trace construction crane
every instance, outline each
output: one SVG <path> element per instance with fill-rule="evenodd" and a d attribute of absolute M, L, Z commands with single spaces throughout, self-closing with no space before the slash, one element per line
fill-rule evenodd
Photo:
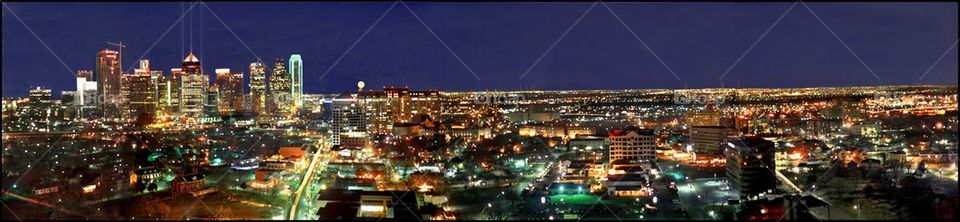
<path fill-rule="evenodd" d="M 117 62 L 121 65 L 119 66 L 122 67 L 122 55 L 123 55 L 122 51 L 126 46 L 127 45 L 123 45 L 122 41 L 118 43 L 107 42 L 105 43 L 110 45 L 117 46 L 119 49 L 119 54 L 120 54 L 118 59 L 119 61 Z"/>

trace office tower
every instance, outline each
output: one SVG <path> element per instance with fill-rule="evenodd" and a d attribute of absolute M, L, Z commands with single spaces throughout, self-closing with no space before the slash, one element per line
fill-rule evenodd
<path fill-rule="evenodd" d="M 747 199 L 757 199 L 756 195 L 763 193 L 770 194 L 777 187 L 777 180 L 774 173 L 775 167 L 775 148 L 773 142 L 757 137 L 728 138 L 722 143 L 725 148 L 726 164 L 726 172 L 728 179 L 731 183 L 733 189 L 739 193 L 741 197 L 747 197 Z"/>
<path fill-rule="evenodd" d="M 103 115 L 107 118 L 117 118 L 120 114 L 119 108 L 120 108 L 121 97 L 120 93 L 121 87 L 121 65 L 119 60 L 121 55 L 116 51 L 105 49 L 98 52 L 96 60 L 96 76 L 100 102 Z"/>
<path fill-rule="evenodd" d="M 121 95 L 123 95 L 123 113 L 125 118 L 129 120 L 151 122 L 156 116 L 159 94 L 158 85 L 159 77 L 162 76 L 162 71 L 156 70 L 151 70 L 149 66 L 149 60 L 144 59 L 139 61 L 140 67 L 132 74 L 124 75 L 122 79 L 121 89 Z"/>
<path fill-rule="evenodd" d="M 652 130 L 647 129 L 627 128 L 628 129 L 611 130 L 609 134 L 610 143 L 609 148 L 609 161 L 612 165 L 615 161 L 620 162 L 637 162 L 645 160 L 654 161 L 656 157 L 656 136 Z"/>
<path fill-rule="evenodd" d="M 73 105 L 75 108 L 77 117 L 82 118 L 87 118 L 90 112 L 96 109 L 97 105 L 97 83 L 93 78 L 93 71 L 89 70 L 80 70 L 77 72 L 76 85 L 76 91 Z"/>
<path fill-rule="evenodd" d="M 274 106 L 273 110 L 282 115 L 286 115 L 291 113 L 291 105 L 293 104 L 292 95 L 291 78 L 285 66 L 284 58 L 277 58 L 269 80 L 270 86 L 270 93 L 273 100 Z"/>
<path fill-rule="evenodd" d="M 158 117 L 165 119 L 168 117 L 173 117 L 179 114 L 180 85 L 182 70 L 181 68 L 171 68 L 171 76 L 163 76 L 159 77 L 158 84 Z"/>
<path fill-rule="evenodd" d="M 29 91 L 28 100 L 26 106 L 27 113 L 27 118 L 32 124 L 32 130 L 45 131 L 49 131 L 50 121 L 55 112 L 53 108 L 54 103 L 52 99 L 52 91 L 49 89 L 38 87 Z"/>
<path fill-rule="evenodd" d="M 201 117 L 203 113 L 203 107 L 209 83 L 209 78 L 203 74 L 199 59 L 191 52 L 183 61 L 181 70 L 179 87 L 180 93 L 179 100 L 179 113 L 182 117 L 186 117 L 188 121 Z"/>
<path fill-rule="evenodd" d="M 294 112 L 300 109 L 303 105 L 303 71 L 301 55 L 299 54 L 291 54 L 289 61 L 289 70 L 291 82 L 291 93 L 293 100 L 294 104 L 293 108 Z"/>
<path fill-rule="evenodd" d="M 225 115 L 240 110 L 243 104 L 243 73 L 231 73 L 229 69 L 216 69 L 216 80 L 214 85 L 216 85 L 219 94 L 217 107 L 220 113 Z"/>
<path fill-rule="evenodd" d="M 692 150 L 698 154 L 702 154 L 714 156 L 722 156 L 723 152 L 721 148 L 721 142 L 728 137 L 737 135 L 735 130 L 729 127 L 723 126 L 691 126 L 689 131 L 690 135 L 689 145 L 691 145 Z"/>
<path fill-rule="evenodd" d="M 441 111 L 441 96 L 440 92 L 436 90 L 420 91 L 411 91 L 407 88 L 385 87 L 382 91 L 374 90 L 359 90 L 357 97 L 357 102 L 364 110 L 368 114 L 370 126 L 367 131 L 372 134 L 385 134 L 391 131 L 393 124 L 414 121 L 414 117 L 421 115 L 426 115 L 433 119 L 438 119 Z"/>
<path fill-rule="evenodd" d="M 356 99 L 350 93 L 344 93 L 333 99 L 332 114 L 333 122 L 332 120 L 333 131 L 332 140 L 334 145 L 341 145 L 341 138 L 346 136 L 344 135 L 358 135 L 353 137 L 357 137 L 361 134 L 366 134 L 369 118 L 366 111 L 361 106 L 357 104 Z"/>
<path fill-rule="evenodd" d="M 216 117 L 220 116 L 219 107 L 219 102 L 220 97 L 219 87 L 216 83 L 212 86 L 207 88 L 205 93 L 203 106 L 204 116 L 209 117 Z"/>
<path fill-rule="evenodd" d="M 267 96 L 267 78 L 264 64 L 259 61 L 251 63 L 249 67 L 250 77 L 250 82 L 249 84 L 251 97 L 252 101 L 253 111 L 258 114 L 262 114 L 266 112 Z"/>

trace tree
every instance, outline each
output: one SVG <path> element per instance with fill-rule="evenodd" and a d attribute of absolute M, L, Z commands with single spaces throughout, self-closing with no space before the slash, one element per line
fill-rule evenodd
<path fill-rule="evenodd" d="M 247 189 L 248 185 L 246 182 L 242 182 L 240 185 L 240 188 L 244 190 Z"/>
<path fill-rule="evenodd" d="M 145 216 L 151 218 L 157 219 L 164 218 L 171 213 L 171 207 L 162 200 L 154 195 L 147 195 L 143 196 L 135 202 L 132 208 L 132 215 Z"/>
<path fill-rule="evenodd" d="M 154 191 L 158 190 L 158 186 L 156 182 L 154 182 L 150 183 L 147 187 L 147 190 L 151 192 L 156 192 Z"/>
<path fill-rule="evenodd" d="M 138 181 L 135 185 L 133 189 L 139 193 L 140 193 L 144 192 L 147 188 L 147 187 L 142 181 Z"/>

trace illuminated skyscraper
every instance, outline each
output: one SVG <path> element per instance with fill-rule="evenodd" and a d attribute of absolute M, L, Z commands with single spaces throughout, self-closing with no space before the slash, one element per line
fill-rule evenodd
<path fill-rule="evenodd" d="M 369 121 L 369 116 L 362 106 L 358 105 L 357 101 L 354 96 L 348 93 L 344 93 L 333 99 L 332 114 L 333 119 L 332 123 L 333 129 L 332 141 L 334 145 L 341 145 L 342 139 L 345 137 L 361 137 L 367 134 L 367 130 Z"/>
<path fill-rule="evenodd" d="M 258 114 L 262 114 L 266 111 L 267 97 L 267 78 L 264 64 L 259 61 L 251 63 L 249 67 L 250 77 L 250 81 L 249 85 L 253 108 L 253 111 Z"/>
<path fill-rule="evenodd" d="M 273 100 L 274 107 L 273 110 L 280 114 L 290 114 L 293 104 L 291 80 L 292 80 L 285 66 L 285 62 L 283 58 L 277 58 L 269 80 L 270 86 L 270 93 Z"/>
<path fill-rule="evenodd" d="M 80 70 L 77 72 L 76 85 L 76 90 L 74 102 L 75 109 L 78 117 L 84 118 L 88 117 L 89 113 L 97 107 L 97 83 L 93 78 L 93 71 L 87 70 Z"/>
<path fill-rule="evenodd" d="M 228 114 L 237 111 L 242 107 L 243 91 L 243 73 L 231 73 L 229 69 L 216 69 L 216 78 L 215 85 L 217 86 L 218 94 L 218 105 L 217 103 L 218 111 L 222 114 Z"/>
<path fill-rule="evenodd" d="M 38 87 L 29 91 L 28 101 L 25 107 L 27 111 L 27 118 L 31 125 L 32 130 L 43 131 L 49 131 L 50 122 L 55 113 L 54 106 L 54 102 L 52 99 L 52 90 L 45 88 Z"/>
<path fill-rule="evenodd" d="M 162 76 L 162 71 L 150 69 L 148 59 L 140 60 L 140 67 L 136 69 L 134 74 L 127 74 L 122 77 L 121 92 L 123 96 L 123 110 L 124 117 L 129 120 L 146 121 L 151 121 L 156 115 L 159 94 L 158 83 L 160 76 Z"/>
<path fill-rule="evenodd" d="M 179 101 L 180 105 L 179 111 L 181 116 L 193 119 L 201 117 L 203 113 L 203 107 L 208 86 L 209 86 L 209 78 L 203 74 L 199 59 L 191 52 L 183 61 L 181 69 L 182 73 L 180 76 L 180 97 Z"/>
<path fill-rule="evenodd" d="M 774 172 L 776 164 L 774 143 L 759 137 L 744 137 L 740 138 L 734 138 L 725 140 L 721 146 L 725 148 L 726 164 L 726 174 L 734 190 L 738 192 L 741 197 L 752 197 L 754 200 L 758 194 L 765 193 L 771 193 L 772 190 L 777 189 L 777 180 Z"/>
<path fill-rule="evenodd" d="M 302 60 L 300 54 L 291 54 L 289 61 L 289 70 L 291 82 L 291 93 L 293 100 L 294 104 L 294 112 L 299 109 L 303 106 L 303 73 Z"/>
<path fill-rule="evenodd" d="M 119 117 L 119 111 L 121 100 L 121 65 L 119 60 L 121 55 L 116 51 L 105 49 L 98 52 L 96 60 L 96 66 L 97 90 L 99 94 L 98 98 L 101 102 L 101 110 L 105 117 L 110 118 L 114 118 Z"/>
<path fill-rule="evenodd" d="M 374 90 L 360 90 L 357 95 L 357 104 L 362 107 L 370 119 L 368 131 L 371 134 L 383 134 L 391 132 L 392 127 L 394 123 L 410 122 L 414 120 L 414 116 L 423 115 L 429 116 L 434 119 L 438 119 L 441 111 L 441 97 L 440 92 L 436 90 L 420 91 L 411 91 L 407 88 L 385 87 L 382 91 Z"/>

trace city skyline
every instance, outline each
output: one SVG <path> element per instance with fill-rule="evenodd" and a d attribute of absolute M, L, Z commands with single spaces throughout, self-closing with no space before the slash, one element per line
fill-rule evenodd
<path fill-rule="evenodd" d="M 564 4 L 522 3 L 484 5 L 475 4 L 407 3 L 415 15 L 403 6 L 387 2 L 364 4 L 317 4 L 303 7 L 262 4 L 263 9 L 241 4 L 206 3 L 195 7 L 183 19 L 183 27 L 174 25 L 182 7 L 188 9 L 190 3 L 112 4 L 108 5 L 55 3 L 45 4 L 8 3 L 4 12 L 3 97 L 24 96 L 30 87 L 43 86 L 58 91 L 74 89 L 71 79 L 77 70 L 94 70 L 95 51 L 117 48 L 104 42 L 124 42 L 123 71 L 129 74 L 141 54 L 166 75 L 189 50 L 206 63 L 204 73 L 213 78 L 215 68 L 242 70 L 245 84 L 250 82 L 248 65 L 259 58 L 272 70 L 272 58 L 303 54 L 304 94 L 351 92 L 359 79 L 371 86 L 409 86 L 413 88 L 434 88 L 446 91 L 600 89 L 670 89 L 722 87 L 761 88 L 942 84 L 956 84 L 956 27 L 956 12 L 954 3 L 870 5 L 809 3 L 811 10 L 788 3 L 726 4 L 686 4 L 680 9 L 677 3 L 608 3 L 612 15 L 603 4 L 579 3 Z M 103 19 L 142 7 L 156 7 L 159 14 L 134 16 L 132 21 L 109 21 Z M 275 27 L 266 27 L 239 15 L 269 10 L 268 23 L 281 23 Z M 273 37 L 269 34 L 291 27 L 326 27 L 302 32 L 292 37 Z M 21 19 L 58 56 L 54 56 L 19 23 Z M 718 28 L 735 30 L 705 39 L 697 36 Z M 540 31 L 517 35 L 510 32 L 539 25 Z M 150 31 L 104 34 L 135 27 Z M 548 15 L 567 22 L 538 22 Z M 712 21 L 699 27 L 672 27 L 702 23 L 705 17 Z M 469 19 L 488 22 L 460 23 L 448 20 Z M 661 10 L 687 13 L 682 19 Z M 375 27 L 370 27 L 387 9 L 391 9 Z M 689 12 L 708 9 L 714 9 L 693 17 Z M 149 53 L 143 53 L 154 40 L 158 43 Z M 102 27 L 76 24 L 103 23 Z M 677 32 L 692 34 L 677 39 Z M 658 13 L 637 14 L 648 9 Z M 502 11 L 496 15 L 485 13 L 492 10 Z M 157 41 L 168 26 L 169 33 Z M 356 41 L 369 28 L 368 36 Z M 622 18 L 629 30 L 617 21 Z M 726 16 L 741 11 L 741 16 Z M 461 13 L 459 18 L 446 13 Z M 61 36 L 84 36 L 70 39 Z M 42 12 L 56 10 L 55 14 Z"/>

